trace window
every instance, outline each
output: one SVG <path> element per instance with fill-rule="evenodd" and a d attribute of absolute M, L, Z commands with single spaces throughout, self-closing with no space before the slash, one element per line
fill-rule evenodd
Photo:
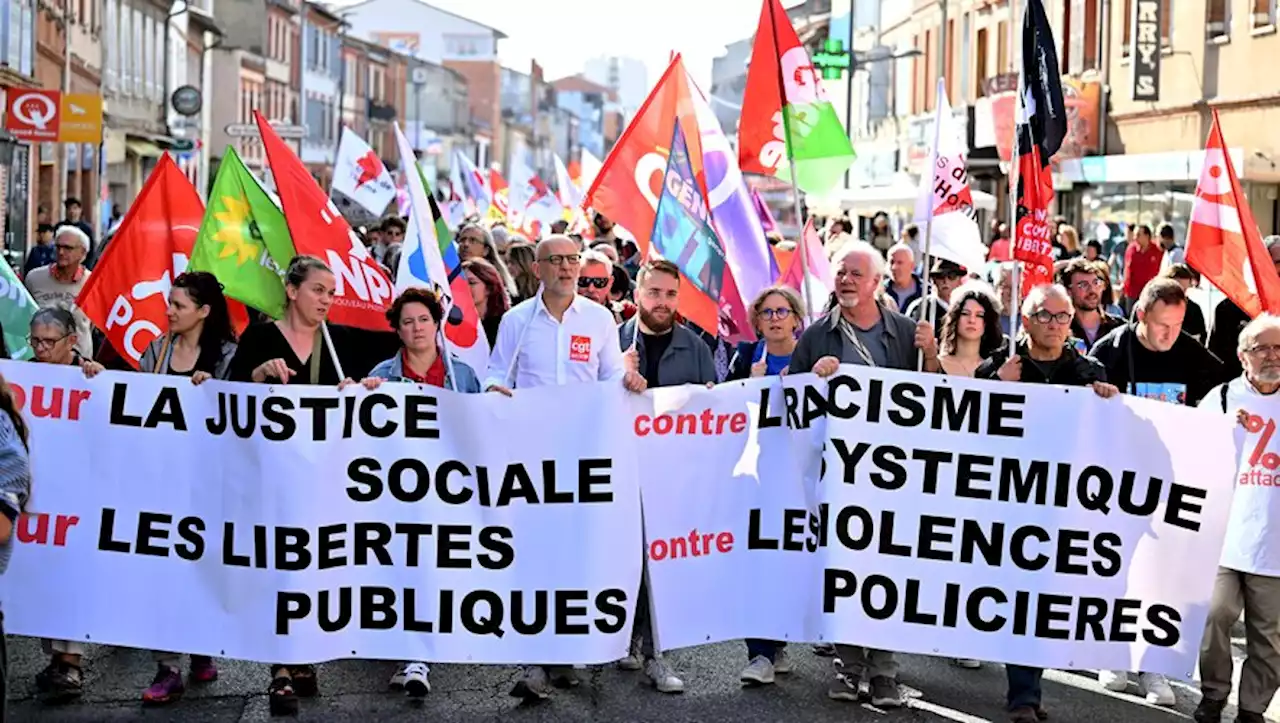
<path fill-rule="evenodd" d="M 1230 0 L 1209 0 L 1206 4 L 1206 37 L 1211 40 L 1225 37 L 1229 37 L 1230 13 Z"/>
<path fill-rule="evenodd" d="M 988 69 L 988 31 L 985 27 L 977 31 L 975 58 L 976 59 L 974 97 L 983 97 L 985 89 L 985 81 L 989 74 Z"/>
<path fill-rule="evenodd" d="M 1256 29 L 1270 27 L 1274 27 L 1277 22 L 1277 0 L 1253 0 L 1252 4 L 1253 6 L 1252 27 Z"/>
<path fill-rule="evenodd" d="M 166 21 L 158 19 L 153 23 L 154 46 L 155 93 L 154 97 L 157 102 L 163 103 L 167 79 L 165 78 L 164 35 L 166 28 Z"/>
<path fill-rule="evenodd" d="M 934 35 L 932 30 L 926 30 L 925 37 L 925 44 L 923 60 L 924 64 L 924 94 L 923 111 L 933 110 L 936 93 L 936 63 L 937 53 L 934 43 Z"/>
<path fill-rule="evenodd" d="M 1079 50 L 1078 38 L 1072 33 L 1072 11 L 1074 3 L 1069 0 L 1065 4 L 1063 9 L 1061 37 L 1065 39 L 1061 44 L 1060 73 L 1069 73 L 1071 58 L 1073 54 L 1073 48 Z"/>
<path fill-rule="evenodd" d="M 945 42 L 943 49 L 945 53 L 944 60 L 944 70 L 947 95 L 953 98 L 955 97 L 955 76 L 953 60 L 957 51 L 955 40 L 955 19 L 950 19 L 946 27 Z"/>
<path fill-rule="evenodd" d="M 1134 4 L 1134 0 L 1124 0 L 1123 6 L 1124 16 L 1122 40 L 1122 57 L 1126 58 L 1130 55 L 1133 42 L 1132 35 L 1132 27 L 1137 9 Z M 1141 2 L 1159 2 L 1161 17 L 1161 41 L 1162 47 L 1171 47 L 1171 29 L 1172 17 L 1170 0 L 1137 0 Z"/>
<path fill-rule="evenodd" d="M 1012 71 L 1011 60 L 1009 54 L 1009 35 L 1008 22 L 1002 21 L 997 24 L 997 53 L 996 66 L 995 70 L 997 74 Z"/>
<path fill-rule="evenodd" d="M 912 57 L 911 88 L 911 114 L 914 115 L 920 113 L 923 104 L 921 98 L 921 87 L 922 83 L 920 79 L 921 63 L 919 55 Z M 913 36 L 912 43 L 912 48 L 918 51 L 920 48 L 919 36 Z"/>

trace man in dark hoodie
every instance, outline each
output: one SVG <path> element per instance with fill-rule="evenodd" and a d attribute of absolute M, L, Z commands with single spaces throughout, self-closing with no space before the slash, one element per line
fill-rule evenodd
<path fill-rule="evenodd" d="M 1099 397 L 1108 398 L 1118 395 L 1118 388 L 1106 382 L 1106 370 L 1096 361 L 1079 354 L 1069 338 L 1069 331 L 1074 313 L 1070 296 L 1062 285 L 1041 285 L 1030 290 L 1021 305 L 1022 322 L 1026 331 L 1012 356 L 1004 348 L 978 367 L 976 378 L 1074 386 L 1090 386 Z M 1035 723 L 1047 717 L 1041 702 L 1041 680 L 1044 669 L 1008 664 L 1006 668 L 1007 682 L 1007 703 L 1010 719 L 1013 723 Z"/>

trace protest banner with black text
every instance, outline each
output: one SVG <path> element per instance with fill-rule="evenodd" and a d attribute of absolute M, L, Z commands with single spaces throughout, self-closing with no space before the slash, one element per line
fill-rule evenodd
<path fill-rule="evenodd" d="M 191 382 L 187 378 L 113 373 L 86 380 L 79 368 L 7 361 L 0 365 L 32 426 L 33 491 L 29 512 L 20 522 L 3 605 L 10 633 L 295 664 L 345 658 L 492 663 L 605 663 L 626 654 L 640 575 L 640 507 L 626 393 L 619 384 L 521 390 L 512 398 L 389 383 L 376 390 Z"/>
<path fill-rule="evenodd" d="M 1231 504 L 1236 458 L 1231 418 L 1218 413 L 1124 396 L 1104 401 L 1091 390 L 1003 383 L 846 366 L 830 380 L 804 375 L 725 385 L 713 392 L 656 390 L 652 410 L 636 408 L 637 420 L 659 411 L 673 420 L 729 417 L 733 422 L 710 443 L 688 435 L 638 435 L 640 460 L 681 460 L 640 476 L 659 643 L 667 648 L 746 637 L 859 644 L 881 649 L 1062 668 L 1100 668 L 1192 674 Z M 821 465 L 808 464 L 797 450 L 822 445 Z"/>

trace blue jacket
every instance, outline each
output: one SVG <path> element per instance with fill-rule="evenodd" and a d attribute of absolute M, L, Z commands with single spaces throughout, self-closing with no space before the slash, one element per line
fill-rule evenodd
<path fill-rule="evenodd" d="M 455 389 L 450 372 L 450 365 L 457 380 L 456 391 L 463 393 L 481 393 L 481 386 L 477 376 L 471 367 L 453 355 L 446 366 L 444 388 Z M 403 371 L 402 352 L 398 352 L 391 358 L 380 363 L 372 369 L 368 376 L 395 382 L 407 382 L 412 381 L 404 376 Z"/>

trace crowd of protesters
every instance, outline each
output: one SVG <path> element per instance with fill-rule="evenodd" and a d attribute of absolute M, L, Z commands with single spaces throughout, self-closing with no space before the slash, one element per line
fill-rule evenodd
<path fill-rule="evenodd" d="M 1113 288 L 1113 268 L 1066 223 L 1056 231 L 1056 282 L 1024 290 L 1013 309 L 1012 268 L 1004 229 L 993 228 L 989 265 L 973 270 L 939 258 L 924 267 L 918 230 L 908 227 L 896 241 L 880 223 L 870 241 L 853 239 L 849 222 L 836 219 L 825 232 L 835 285 L 820 317 L 806 328 L 806 307 L 797 291 L 781 286 L 764 289 L 748 305 L 756 340 L 731 346 L 686 322 L 677 312 L 683 283 L 678 267 L 666 260 L 642 261 L 634 243 L 619 238 L 611 221 L 596 213 L 590 240 L 558 228 L 535 243 L 504 228 L 466 222 L 455 232 L 455 246 L 492 354 L 486 369 L 473 368 L 445 351 L 438 342 L 445 309 L 434 292 L 408 289 L 386 310 L 391 334 L 333 328 L 332 347 L 322 333 L 335 296 L 336 276 L 320 259 L 295 257 L 285 272 L 286 308 L 282 319 L 259 318 L 236 338 L 221 287 L 210 273 L 178 275 L 169 294 L 168 331 L 146 349 L 139 372 L 189 377 L 194 385 L 213 379 L 263 384 L 364 385 L 414 382 L 470 393 L 513 394 L 516 389 L 599 381 L 621 384 L 631 391 L 793 373 L 834 374 L 842 363 L 1024 383 L 1088 387 L 1101 398 L 1130 394 L 1236 414 L 1226 405 L 1227 388 L 1272 395 L 1280 386 L 1280 318 L 1265 315 L 1253 320 L 1225 300 L 1213 311 L 1211 327 L 1187 293 L 1200 279 L 1145 227 L 1135 228 L 1118 289 Z M 1259 721 L 1280 683 L 1280 607 L 1276 579 L 1223 569 L 1216 580 L 1201 659 L 1203 697 L 1194 717 L 1200 723 L 1218 722 L 1231 688 L 1230 627 L 1244 610 L 1249 655 L 1240 687 L 1240 721 Z M 30 322 L 29 339 L 36 363 L 78 365 L 90 376 L 122 365 L 109 349 L 94 349 L 94 335 L 74 305 L 93 240 L 74 222 L 53 230 L 51 261 L 27 272 L 27 282 L 41 307 Z M 812 651 L 837 658 L 828 697 L 888 708 L 903 706 L 895 652 L 841 644 Z M 9 395 L 0 396 L 0 573 L 8 559 L 14 522 L 30 491 L 25 426 Z M 649 597 L 641 590 L 629 654 L 617 666 L 642 673 L 659 692 L 678 693 L 686 686 L 654 644 Z M 49 663 L 35 678 L 43 699 L 54 704 L 83 694 L 83 643 L 45 640 Z M 216 661 L 194 654 L 185 678 L 179 652 L 155 650 L 156 676 L 141 698 L 147 704 L 174 703 L 188 686 L 217 679 Z M 268 697 L 272 714 L 289 714 L 320 689 L 315 665 L 270 665 Z M 767 685 L 792 670 L 791 647 L 780 641 L 747 639 L 743 685 Z M 1006 665 L 1009 719 L 1022 723 L 1045 719 L 1038 668 Z M 536 665 L 525 668 L 511 694 L 536 701 L 579 682 L 573 667 Z M 361 231 L 375 258 L 394 274 L 404 240 L 405 222 L 393 217 Z M 430 692 L 429 661 L 398 661 L 389 685 L 417 698 Z M 1147 702 L 1168 707 L 1176 702 L 1172 688 L 1160 674 L 1133 670 Z M 1100 671 L 1099 682 L 1115 692 L 1128 690 L 1130 671 Z M 585 363 L 561 352 L 569 338 L 590 340 Z M 1280 237 L 1269 237 L 1266 244 L 1280 270 Z M 981 660 L 955 660 L 963 668 L 980 667 Z"/>

